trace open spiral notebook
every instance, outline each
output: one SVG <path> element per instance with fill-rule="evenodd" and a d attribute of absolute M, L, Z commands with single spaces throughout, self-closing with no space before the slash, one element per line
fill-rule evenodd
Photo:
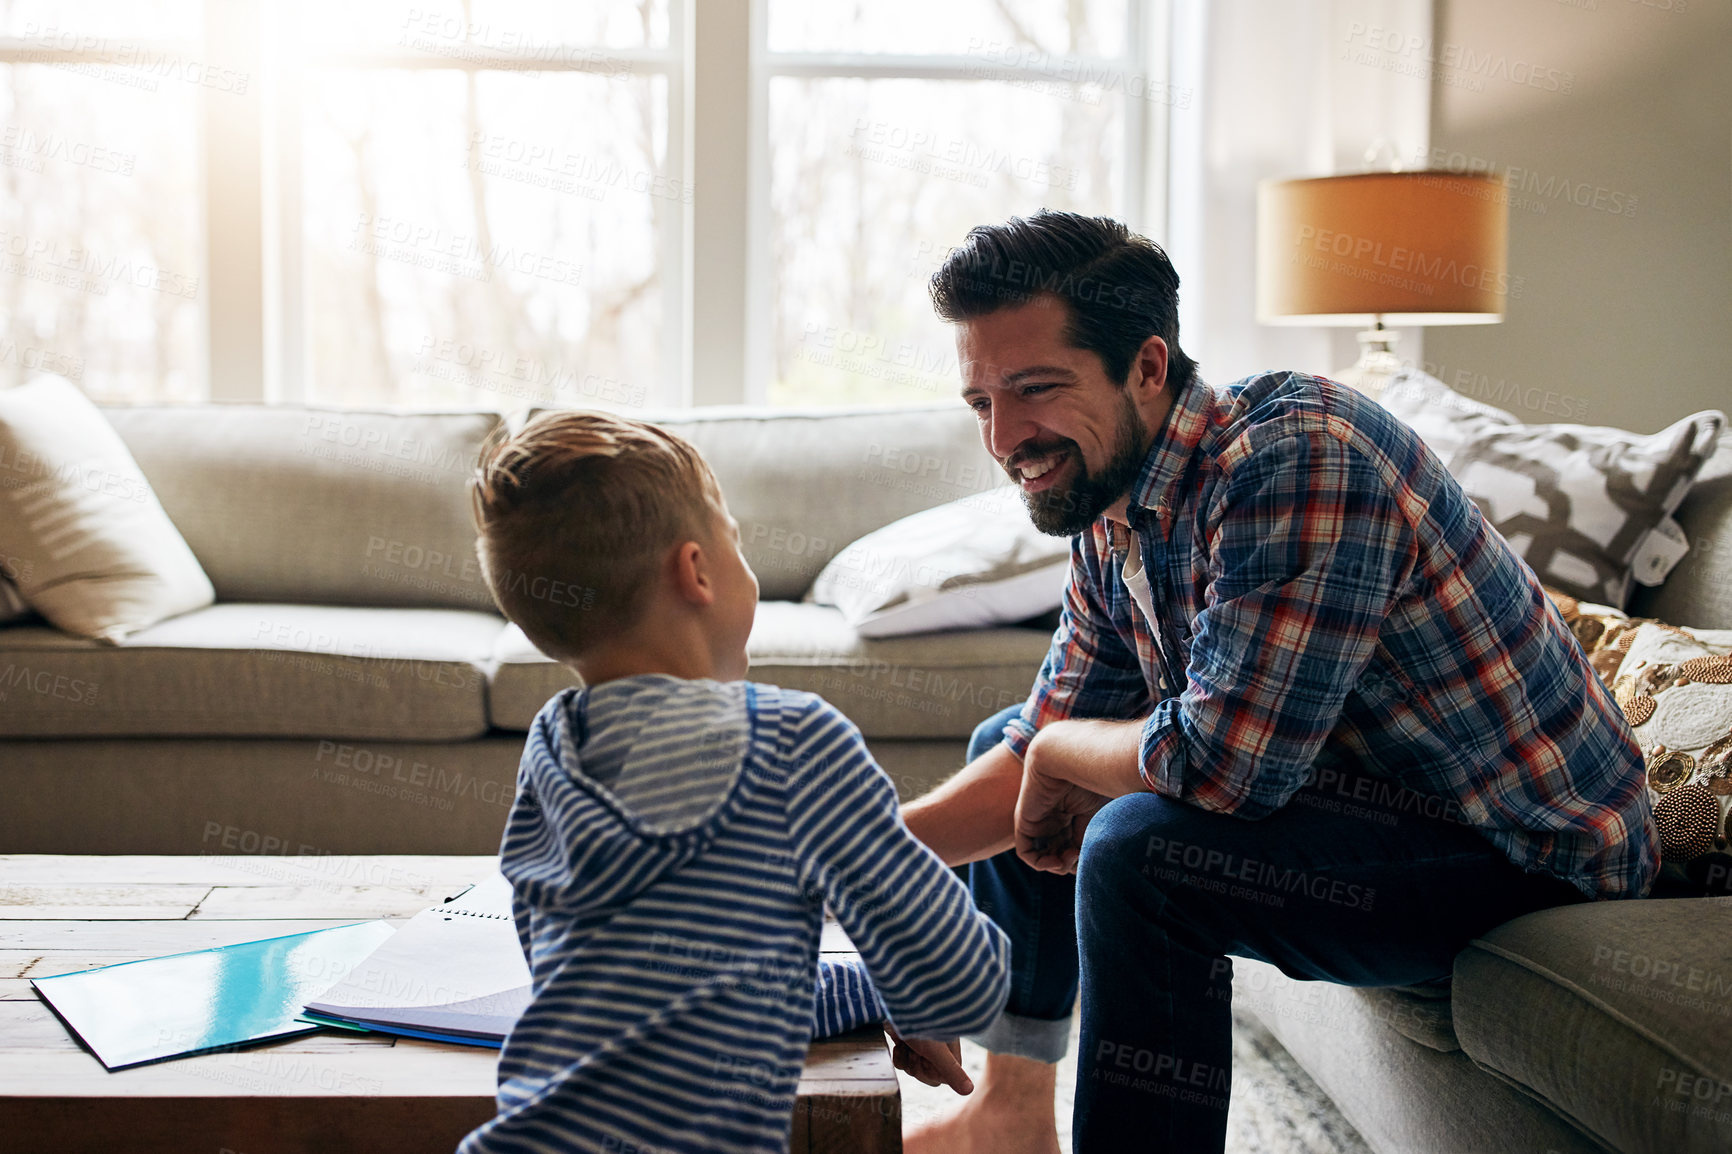
<path fill-rule="evenodd" d="M 456 897 L 420 912 L 351 970 L 343 980 L 304 1006 L 303 1021 L 474 1045 L 499 1047 L 530 1000 L 530 976 L 513 922 L 511 884 L 501 875 L 495 874 Z"/>

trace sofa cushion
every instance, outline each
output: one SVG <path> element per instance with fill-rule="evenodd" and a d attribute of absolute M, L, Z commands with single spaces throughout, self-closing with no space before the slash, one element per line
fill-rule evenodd
<path fill-rule="evenodd" d="M 501 420 L 496 413 L 382 413 L 287 406 L 209 405 L 109 408 L 105 414 L 128 446 L 172 520 L 209 576 L 219 600 L 493 609 L 474 555 L 475 532 L 466 485 L 482 441 Z"/>
<path fill-rule="evenodd" d="M 1675 516 L 1685 533 L 1691 547 L 1659 587 L 1638 587 L 1629 606 L 1632 614 L 1704 628 L 1732 629 L 1732 526 L 1732 436 L 1723 436 L 1714 455 L 1706 462 Z"/>
<path fill-rule="evenodd" d="M 260 736 L 448 741 L 472 738 L 486 731 L 486 665 L 504 621 L 495 615 L 455 610 L 373 609 L 274 604 L 224 603 L 183 615 L 134 634 L 118 646 L 101 645 L 42 626 L 0 628 L 0 735 L 22 737 Z"/>
<path fill-rule="evenodd" d="M 1692 898 L 1675 900 L 1611 901 L 1554 908 L 1519 918 L 1474 941 L 1455 961 L 1452 1016 L 1462 1049 L 1484 1068 L 1511 1079 L 1616 1150 L 1683 1152 L 1732 1150 L 1732 921 L 1732 898 Z"/>
<path fill-rule="evenodd" d="M 1386 1012 L 1391 1006 L 1329 982 L 1292 980 L 1268 964 L 1235 957 L 1233 961 L 1233 1010 L 1259 1019 L 1334 1102 L 1364 1143 L 1341 1133 L 1292 1142 L 1295 1149 L 1340 1151 L 1369 1149 L 1386 1154 L 1604 1154 L 1605 1149 L 1528 1094 L 1502 1080 L 1488 1077 L 1460 1050 L 1445 1052 L 1413 1043 L 1399 1032 Z M 1309 1121 L 1296 1111 L 1291 1116 L 1303 1136 Z M 1254 1082 L 1242 1088 L 1256 1095 L 1265 1091 Z M 1278 1148 L 1288 1148 L 1285 1133 Z"/>
<path fill-rule="evenodd" d="M 1375 987 L 1355 989 L 1352 994 L 1368 1003 L 1373 1016 L 1410 1040 L 1442 1053 L 1454 1052 L 1461 1048 L 1453 1027 L 1450 993 L 1447 987 L 1432 989 L 1413 987 Z"/>
<path fill-rule="evenodd" d="M 296 881 L 274 854 L 294 855 L 317 870 L 325 886 L 383 885 L 391 874 L 418 873 L 418 862 L 332 857 L 349 854 L 497 854 L 524 743 L 521 733 L 456 742 L 280 738 L 126 738 L 17 740 L 4 743 L 0 766 L 11 803 L 0 807 L 0 843 L 8 853 L 224 855 L 238 869 L 257 871 L 262 886 Z"/>
<path fill-rule="evenodd" d="M 1003 484 L 1006 476 L 982 446 L 976 416 L 958 401 L 941 404 L 889 409 L 792 411 L 785 409 L 725 407 L 632 414 L 667 428 L 695 445 L 715 470 L 731 512 L 740 523 L 743 552 L 758 578 L 764 600 L 799 600 L 832 556 L 859 537 L 908 515 Z"/>
<path fill-rule="evenodd" d="M 862 639 L 834 607 L 769 601 L 760 603 L 748 647 L 750 679 L 821 694 L 858 725 L 867 738 L 967 738 L 980 720 L 1026 698 L 1051 639 L 1049 633 L 1034 629 L 999 628 L 874 640 Z M 489 713 L 495 726 L 525 730 L 544 703 L 563 688 L 581 683 L 574 673 L 539 653 L 514 625 L 498 639 Z"/>

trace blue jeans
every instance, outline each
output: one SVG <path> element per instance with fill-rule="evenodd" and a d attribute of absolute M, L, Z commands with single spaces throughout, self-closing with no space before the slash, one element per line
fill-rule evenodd
<path fill-rule="evenodd" d="M 1072 1137 L 1076 1154 L 1131 1150 L 1222 1151 L 1231 1074 L 1231 955 L 1269 962 L 1292 978 L 1370 987 L 1414 985 L 1447 979 L 1455 956 L 1473 937 L 1524 913 L 1586 899 L 1568 882 L 1520 870 L 1473 828 L 1440 816 L 1440 804 L 1348 770 L 1323 769 L 1285 807 L 1257 822 L 1214 813 L 1152 793 L 1127 794 L 1103 807 L 1089 824 L 1075 878 L 1032 871 L 1012 851 L 959 868 L 980 908 L 1004 929 L 1011 943 L 1012 987 L 1004 1016 L 976 1040 L 991 1050 L 1050 1061 L 1062 1056 L 1080 978 L 1082 1016 Z M 972 737 L 969 761 L 996 745 L 1015 706 L 981 724 Z"/>

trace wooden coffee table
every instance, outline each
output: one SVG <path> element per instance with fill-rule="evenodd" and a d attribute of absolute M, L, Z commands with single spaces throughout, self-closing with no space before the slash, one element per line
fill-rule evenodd
<path fill-rule="evenodd" d="M 265 857 L 0 855 L 0 1148 L 18 1151 L 246 1154 L 285 1152 L 380 1154 L 449 1151 L 493 1112 L 497 1050 L 331 1031 L 230 1051 L 109 1072 L 73 1038 L 25 980 L 108 964 L 318 929 L 377 917 L 401 921 L 486 875 L 493 858 L 389 856 Z M 867 1030 L 811 1044 L 798 1090 L 791 1149 L 798 1154 L 900 1152 L 900 1096 L 883 1034 Z M 848 953 L 847 941 L 830 925 L 822 949 Z"/>

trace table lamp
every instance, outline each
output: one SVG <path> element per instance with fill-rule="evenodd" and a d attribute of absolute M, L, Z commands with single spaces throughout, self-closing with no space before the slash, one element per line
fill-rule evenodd
<path fill-rule="evenodd" d="M 1507 268 L 1508 198 L 1500 179 L 1488 174 L 1412 171 L 1264 181 L 1258 187 L 1257 312 L 1260 323 L 1283 325 L 1369 325 L 1359 336 L 1361 355 L 1354 365 L 1331 376 L 1376 398 L 1400 364 L 1391 347 L 1396 337 L 1385 325 L 1493 324 L 1502 321 L 1511 286 Z"/>

